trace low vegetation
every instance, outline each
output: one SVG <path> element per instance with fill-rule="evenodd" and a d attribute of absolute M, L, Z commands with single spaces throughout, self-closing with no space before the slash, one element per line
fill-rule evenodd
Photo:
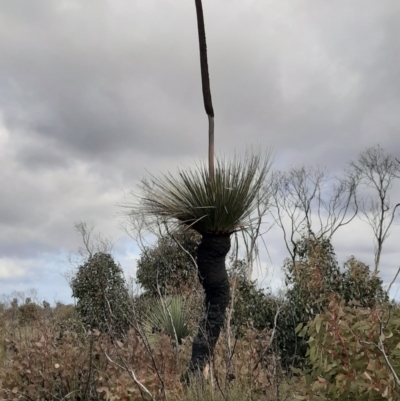
<path fill-rule="evenodd" d="M 259 288 L 245 277 L 246 262 L 236 260 L 230 272 L 232 294 L 227 321 L 211 362 L 204 371 L 204 377 L 195 376 L 188 382 L 184 379 L 191 356 L 191 345 L 203 307 L 199 294 L 188 285 L 180 286 L 181 295 L 173 293 L 175 276 L 160 270 L 169 269 L 170 263 L 158 264 L 158 258 L 152 264 L 148 254 L 143 254 L 147 274 L 138 275 L 138 285 L 142 277 L 148 288 L 139 296 L 130 296 L 117 265 L 109 254 L 96 254 L 81 265 L 71 283 L 78 301 L 77 306 L 58 304 L 52 307 L 46 302 L 40 305 L 27 298 L 20 306 L 16 299 L 1 306 L 0 399 L 5 400 L 197 400 L 306 400 L 310 401 L 329 400 L 399 400 L 400 393 L 400 308 L 388 300 L 381 281 L 369 271 L 369 267 L 352 256 L 340 270 L 330 240 L 319 240 L 314 237 L 303 237 L 297 242 L 298 256 L 285 262 L 287 289 L 278 297 Z M 154 286 L 148 285 L 155 269 L 160 269 L 159 274 L 167 283 L 156 282 Z M 173 242 L 166 254 L 182 260 Z M 86 291 L 88 273 L 92 278 L 92 291 Z M 102 277 L 109 283 L 108 291 L 101 287 Z M 164 251 L 168 245 L 164 240 L 158 244 Z M 149 253 L 159 256 L 157 246 Z M 186 268 L 191 275 L 187 259 Z"/>
<path fill-rule="evenodd" d="M 159 216 L 152 223 L 157 242 L 150 246 L 142 241 L 136 282 L 142 289 L 141 295 L 134 295 L 128 288 L 119 265 L 113 258 L 109 242 L 103 239 L 98 246 L 93 246 L 90 229 L 83 223 L 76 225 L 86 247 L 78 253 L 82 258 L 74 273 L 68 277 L 76 306 L 35 302 L 35 296 L 15 298 L 0 304 L 0 400 L 74 400 L 79 401 L 114 400 L 190 401 L 194 400 L 231 401 L 286 401 L 293 400 L 316 401 L 395 401 L 400 399 L 400 306 L 388 299 L 388 292 L 399 272 L 386 291 L 378 274 L 383 246 L 399 205 L 390 203 L 388 191 L 400 173 L 400 164 L 378 146 L 363 153 L 351 174 L 324 193 L 324 184 L 329 181 L 325 170 L 300 168 L 276 174 L 256 206 L 256 223 L 249 225 L 244 240 L 244 255 L 240 251 L 237 231 L 229 232 L 232 237 L 232 248 L 226 262 L 216 252 L 230 296 L 223 300 L 229 307 L 218 310 L 218 332 L 212 344 L 204 349 L 208 354 L 200 371 L 190 370 L 197 337 L 204 337 L 203 327 L 212 332 L 209 303 L 205 302 L 201 264 L 208 260 L 208 252 L 198 253 L 209 233 L 200 234 L 184 226 L 170 225 Z M 261 288 L 250 280 L 262 219 L 268 211 L 282 230 L 289 256 L 284 262 L 285 285 L 279 296 Z M 359 205 L 373 230 L 376 245 L 373 269 L 353 256 L 339 267 L 332 243 L 333 233 L 357 216 Z M 366 202 L 360 202 L 358 180 L 369 188 L 374 177 L 380 195 L 370 211 Z M 219 287 L 210 280 L 208 292 L 218 296 Z M 139 238 L 143 221 L 131 221 Z M 148 198 L 157 203 L 158 196 Z M 217 167 L 215 182 L 219 179 Z M 289 220 L 289 229 L 283 222 Z"/>

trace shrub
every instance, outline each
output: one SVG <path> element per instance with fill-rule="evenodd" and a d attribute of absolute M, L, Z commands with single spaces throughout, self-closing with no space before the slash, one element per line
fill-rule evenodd
<path fill-rule="evenodd" d="M 62 338 L 50 327 L 43 327 L 28 338 L 6 339 L 6 362 L 0 371 L 0 400 L 26 399 L 31 400 L 61 400 L 65 399 L 94 401 L 107 400 L 144 400 L 148 399 L 132 378 L 132 374 L 159 400 L 165 400 L 165 394 L 175 396 L 182 390 L 179 380 L 180 368 L 168 337 L 162 335 L 153 350 L 149 350 L 133 329 L 129 330 L 123 339 L 114 341 L 107 335 L 103 335 L 96 331 L 83 337 L 71 332 L 64 332 Z M 168 399 L 177 399 L 176 396 Z"/>
<path fill-rule="evenodd" d="M 65 333 L 62 339 L 49 327 L 43 327 L 43 330 L 33 332 L 30 338 L 5 339 L 7 361 L 0 371 L 0 400 L 11 400 L 23 398 L 34 400 L 44 399 L 42 400 L 63 399 L 69 395 L 73 395 L 74 399 L 87 399 L 93 400 L 100 399 L 95 391 L 96 385 L 89 376 L 89 349 L 87 341 L 81 342 L 75 333 Z M 87 384 L 91 385 L 87 389 Z"/>
<path fill-rule="evenodd" d="M 261 331 L 267 328 L 272 328 L 274 323 L 274 319 L 280 300 L 272 295 L 257 287 L 255 281 L 248 281 L 240 277 L 236 277 L 236 286 L 234 297 L 234 309 L 231 324 L 236 327 L 239 331 L 250 325 L 257 330 Z"/>
<path fill-rule="evenodd" d="M 299 338 L 295 332 L 296 326 L 300 323 L 306 324 L 318 314 L 323 312 L 329 303 L 332 296 L 343 300 L 347 306 L 355 302 L 360 306 L 370 307 L 388 300 L 387 296 L 382 287 L 382 281 L 378 277 L 372 276 L 367 265 L 359 261 L 353 256 L 344 264 L 344 273 L 341 272 L 330 239 L 314 237 L 311 232 L 310 236 L 304 236 L 296 244 L 296 261 L 288 260 L 285 263 L 286 284 L 288 288 L 286 296 L 287 304 L 282 309 L 279 320 L 279 348 L 286 366 L 293 364 L 298 366 L 303 363 L 307 349 L 307 337 Z"/>
<path fill-rule="evenodd" d="M 204 399 L 247 400 L 261 401 L 274 400 L 287 400 L 279 395 L 282 377 L 279 357 L 272 350 L 270 346 L 270 340 L 271 331 L 266 329 L 262 331 L 249 327 L 242 330 L 242 335 L 233 339 L 234 332 L 230 332 L 230 340 L 228 340 L 228 332 L 224 332 L 221 339 L 217 344 L 213 361 L 208 373 L 209 378 L 212 386 L 213 382 L 219 384 L 215 388 L 214 398 L 212 398 L 213 393 L 208 393 L 206 387 L 195 399 L 200 400 L 202 395 Z M 222 387 L 224 396 L 220 398 L 216 397 Z M 195 393 L 194 389 L 190 389 L 189 393 Z"/>
<path fill-rule="evenodd" d="M 245 328 L 240 338 L 233 338 L 233 332 L 228 343 L 225 332 L 218 344 L 213 364 L 210 368 L 208 379 L 200 382 L 196 388 L 192 386 L 185 388 L 179 380 L 187 369 L 191 351 L 191 341 L 182 340 L 182 344 L 176 346 L 169 336 L 162 333 L 155 334 L 150 343 L 132 328 L 120 339 L 97 331 L 83 332 L 79 328 L 80 321 L 73 306 L 59 304 L 47 314 L 42 314 L 33 325 L 9 327 L 8 321 L 2 322 L 8 329 L 4 331 L 5 352 L 0 371 L 0 399 L 60 400 L 64 399 L 96 401 L 105 400 L 143 400 L 150 399 L 135 382 L 132 375 L 151 392 L 155 400 L 245 400 L 264 401 L 288 398 L 276 397 L 282 377 L 277 356 L 269 351 L 270 334 L 268 330 L 259 331 L 252 328 Z M 231 358 L 227 358 L 228 344 Z"/>
<path fill-rule="evenodd" d="M 339 302 L 333 298 L 325 312 L 316 315 L 314 319 L 303 327 L 299 325 L 300 336 L 309 336 L 307 356 L 310 368 L 305 373 L 299 370 L 295 371 L 305 376 L 300 387 L 298 386 L 298 400 L 316 401 L 329 400 L 371 401 L 400 399 L 400 389 L 388 364 L 390 364 L 396 375 L 400 375 L 400 311 L 398 307 L 376 305 L 372 308 L 363 308 L 356 305 L 346 306 L 343 300 Z M 388 357 L 386 362 L 384 354 Z"/>
<path fill-rule="evenodd" d="M 382 281 L 379 277 L 371 274 L 369 267 L 364 263 L 358 260 L 353 255 L 345 262 L 344 267 L 345 271 L 343 275 L 342 284 L 340 288 L 340 294 L 347 303 L 356 300 L 361 306 L 368 307 L 372 307 L 377 303 L 383 303 L 389 301 L 387 293 L 383 290 Z"/>
<path fill-rule="evenodd" d="M 296 247 L 297 256 L 295 261 L 287 260 L 284 266 L 285 272 L 285 283 L 288 288 L 287 293 L 288 300 L 297 316 L 299 322 L 303 321 L 307 321 L 319 311 L 323 310 L 323 302 L 333 292 L 338 293 L 340 287 L 341 275 L 332 244 L 329 239 L 321 238 L 315 238 L 312 234 L 309 236 L 303 236 L 301 240 L 297 242 Z"/>
<path fill-rule="evenodd" d="M 132 306 L 129 297 L 129 293 L 124 279 L 122 270 L 120 266 L 116 264 L 111 255 L 103 253 L 96 253 L 87 260 L 84 264 L 79 267 L 76 275 L 73 279 L 71 284 L 73 296 L 78 299 L 76 308 L 85 326 L 89 329 L 97 329 L 103 332 L 111 332 L 120 337 L 127 332 L 131 324 L 132 314 Z"/>
<path fill-rule="evenodd" d="M 195 231 L 181 228 L 172 233 L 173 236 L 169 235 L 160 236 L 155 246 L 149 247 L 145 247 L 137 264 L 137 274 L 136 279 L 137 283 L 141 285 L 148 295 L 159 296 L 159 290 L 162 295 L 190 294 L 193 290 L 193 286 L 198 286 L 197 270 L 193 260 L 196 260 L 197 248 L 200 241 L 200 236 Z"/>
<path fill-rule="evenodd" d="M 18 322 L 21 326 L 24 325 L 28 325 L 33 323 L 38 320 L 43 311 L 41 307 L 38 305 L 29 301 L 22 305 L 18 307 Z M 28 297 L 27 300 L 29 299 Z"/>
<path fill-rule="evenodd" d="M 287 287 L 286 302 L 281 312 L 279 322 L 280 328 L 278 342 L 284 365 L 288 368 L 291 365 L 299 366 L 303 363 L 307 349 L 307 339 L 298 337 L 294 330 L 299 323 L 306 323 L 314 318 L 316 314 L 322 311 L 327 302 L 328 296 L 332 293 L 338 293 L 341 280 L 341 274 L 332 245 L 329 239 L 315 238 L 312 233 L 308 236 L 303 236 L 295 245 L 295 260 L 287 259 L 284 264 L 285 276 L 285 283 Z"/>

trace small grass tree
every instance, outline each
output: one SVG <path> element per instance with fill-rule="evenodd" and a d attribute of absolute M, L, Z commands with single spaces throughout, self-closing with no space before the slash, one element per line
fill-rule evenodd
<path fill-rule="evenodd" d="M 77 299 L 77 310 L 85 326 L 89 329 L 97 329 L 102 332 L 111 333 L 120 337 L 126 333 L 130 326 L 132 308 L 126 283 L 123 276 L 123 272 L 119 264 L 116 263 L 110 254 L 106 253 L 98 252 L 88 258 L 86 262 L 81 265 L 71 283 L 72 291 L 72 296 Z"/>

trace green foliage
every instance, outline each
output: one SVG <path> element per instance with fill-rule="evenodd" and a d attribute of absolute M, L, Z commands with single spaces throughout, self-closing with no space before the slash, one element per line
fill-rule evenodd
<path fill-rule="evenodd" d="M 180 345 L 183 340 L 191 334 L 191 330 L 190 325 L 191 317 L 186 305 L 183 297 L 179 296 L 171 296 L 173 297 L 159 298 L 154 302 L 153 302 L 144 319 L 144 326 L 147 334 L 162 333 L 168 335 L 171 340 L 177 340 Z"/>
<path fill-rule="evenodd" d="M 130 326 L 132 317 L 132 308 L 127 287 L 124 279 L 122 270 L 120 266 L 116 264 L 111 255 L 104 253 L 96 253 L 87 260 L 84 264 L 80 266 L 71 284 L 72 290 L 72 296 L 78 299 L 76 308 L 85 326 L 89 329 L 97 329 L 103 332 L 111 332 L 116 335 L 120 336 L 127 332 Z"/>
<path fill-rule="evenodd" d="M 300 325 L 297 329 L 301 336 L 307 336 L 309 348 L 307 354 L 310 369 L 306 372 L 301 387 L 297 385 L 299 400 L 317 401 L 321 400 L 340 400 L 361 401 L 396 400 L 400 399 L 400 387 L 396 384 L 394 376 L 389 367 L 391 365 L 396 375 L 400 376 L 400 308 L 387 305 L 385 307 L 377 305 L 373 308 L 364 308 L 345 305 L 344 301 L 339 302 L 332 300 L 325 312 L 316 315 L 314 319 L 304 327 Z M 384 354 L 388 357 L 386 362 Z M 297 371 L 303 375 L 305 372 Z"/>
<path fill-rule="evenodd" d="M 338 293 L 341 279 L 341 274 L 332 245 L 328 239 L 318 239 L 311 235 L 302 237 L 295 245 L 295 260 L 287 259 L 284 266 L 287 290 L 286 297 L 287 303 L 281 312 L 279 322 L 279 332 L 278 341 L 283 360 L 286 367 L 291 365 L 298 366 L 302 364 L 307 350 L 307 339 L 299 338 L 294 330 L 299 323 L 307 323 L 318 313 L 322 311 L 327 302 L 329 295 L 333 293 Z"/>
<path fill-rule="evenodd" d="M 278 305 L 281 302 L 271 294 L 265 292 L 263 289 L 257 288 L 255 281 L 250 282 L 240 277 L 236 277 L 231 280 L 236 280 L 234 299 L 234 310 L 231 323 L 234 326 L 240 331 L 250 323 L 257 330 L 261 331 L 267 328 L 272 328 Z"/>
<path fill-rule="evenodd" d="M 377 303 L 383 303 L 389 301 L 387 293 L 382 289 L 382 281 L 379 277 L 372 275 L 368 266 L 362 262 L 357 260 L 353 255 L 345 262 L 344 267 L 345 271 L 342 278 L 342 284 L 340 290 L 340 294 L 347 303 L 355 299 L 362 307 L 372 307 Z"/>
<path fill-rule="evenodd" d="M 387 302 L 387 296 L 382 287 L 382 282 L 379 278 L 372 276 L 367 265 L 359 261 L 353 256 L 344 264 L 344 274 L 340 271 L 332 244 L 329 239 L 321 238 L 315 238 L 312 233 L 308 236 L 304 236 L 296 243 L 295 250 L 297 255 L 295 261 L 287 260 L 285 264 L 286 285 L 288 286 L 286 297 L 287 301 L 280 314 L 279 321 L 279 334 L 278 342 L 285 365 L 300 365 L 304 359 L 307 349 L 307 338 L 298 338 L 294 330 L 300 322 L 305 324 L 312 320 L 318 313 L 322 313 L 333 297 L 342 299 L 348 304 L 355 301 L 358 305 L 371 307 L 377 303 Z"/>
<path fill-rule="evenodd" d="M 287 293 L 287 297 L 290 303 L 298 315 L 299 321 L 305 321 L 312 317 L 323 308 L 323 301 L 333 292 L 338 293 L 341 279 L 341 274 L 332 245 L 329 239 L 316 239 L 312 234 L 309 236 L 304 236 L 296 243 L 296 261 L 287 260 L 284 267 L 285 271 L 285 281 L 288 288 Z"/>
<path fill-rule="evenodd" d="M 198 282 L 197 274 L 197 270 L 195 265 L 197 248 L 200 241 L 200 236 L 195 231 L 181 228 L 168 235 L 160 237 L 155 245 L 151 247 L 145 247 L 137 263 L 137 270 L 136 281 L 145 290 L 147 295 L 158 296 L 159 292 L 163 295 L 167 293 L 170 295 L 177 294 L 183 294 L 192 292 L 194 284 Z"/>
<path fill-rule="evenodd" d="M 150 217 L 154 216 L 173 220 L 190 227 L 201 233 L 230 234 L 251 224 L 250 216 L 257 206 L 262 188 L 270 167 L 270 154 L 264 156 L 258 155 L 248 155 L 243 162 L 237 158 L 231 161 L 222 159 L 217 160 L 214 180 L 209 179 L 208 167 L 204 164 L 198 166 L 194 169 L 186 171 L 180 170 L 177 177 L 170 175 L 164 175 L 160 178 L 153 177 L 151 181 L 142 181 L 141 192 L 139 196 L 142 202 L 138 205 L 126 206 L 133 209 L 131 213 L 137 213 Z"/>

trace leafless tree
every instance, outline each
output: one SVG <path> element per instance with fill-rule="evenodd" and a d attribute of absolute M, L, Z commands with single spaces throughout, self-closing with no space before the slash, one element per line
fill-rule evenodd
<path fill-rule="evenodd" d="M 390 234 L 390 228 L 395 218 L 397 209 L 400 205 L 400 203 L 395 204 L 391 202 L 390 193 L 396 178 L 400 178 L 400 165 L 396 159 L 391 155 L 387 153 L 378 145 L 367 149 L 361 153 L 357 161 L 349 164 L 359 179 L 362 187 L 368 193 L 360 204 L 360 208 L 365 221 L 369 224 L 373 231 L 374 237 L 374 241 L 375 265 L 373 274 L 376 275 L 379 269 L 383 245 Z"/>
<path fill-rule="evenodd" d="M 282 230 L 286 247 L 293 261 L 296 255 L 296 243 L 299 234 L 304 232 L 317 238 L 331 238 L 339 228 L 351 222 L 358 212 L 358 207 L 356 195 L 357 177 L 350 172 L 346 173 L 344 178 L 330 178 L 326 169 L 318 167 L 309 167 L 301 166 L 292 168 L 286 172 L 278 171 L 274 173 L 272 196 L 274 208 L 270 211 L 276 223 Z"/>
<path fill-rule="evenodd" d="M 169 226 L 167 221 L 157 216 L 151 218 L 138 213 L 134 214 L 128 213 L 122 216 L 125 218 L 120 222 L 120 228 L 130 237 L 135 241 L 141 252 L 144 252 L 147 246 L 154 244 L 157 240 L 167 235 L 174 230 L 175 227 Z"/>
<path fill-rule="evenodd" d="M 264 245 L 266 250 L 266 245 L 264 242 L 263 236 L 274 226 L 274 222 L 266 221 L 266 217 L 269 216 L 270 211 L 273 206 L 272 195 L 272 182 L 270 179 L 265 186 L 257 201 L 257 207 L 253 216 L 252 217 L 252 224 L 244 231 L 240 232 L 241 236 L 241 246 L 245 253 L 246 269 L 247 267 L 246 277 L 247 281 L 251 280 L 255 264 L 259 261 L 259 252 L 260 246 Z M 233 247 L 232 252 L 236 252 Z"/>
<path fill-rule="evenodd" d="M 113 248 L 113 243 L 110 239 L 103 237 L 101 233 L 95 234 L 93 233 L 95 226 L 93 225 L 88 225 L 86 222 L 80 221 L 74 223 L 74 227 L 75 231 L 81 235 L 83 243 L 83 247 L 78 247 L 78 253 L 81 257 L 85 258 L 93 256 L 93 254 L 98 252 L 107 253 L 111 252 Z"/>
<path fill-rule="evenodd" d="M 75 269 L 84 261 L 93 256 L 96 252 L 107 253 L 111 253 L 113 249 L 113 242 L 99 233 L 94 234 L 95 225 L 89 225 L 85 222 L 81 221 L 74 222 L 74 230 L 81 235 L 83 246 L 80 246 L 76 252 L 71 252 L 67 257 L 68 266 L 73 268 L 61 274 L 70 285 L 72 279 L 75 275 Z"/>

